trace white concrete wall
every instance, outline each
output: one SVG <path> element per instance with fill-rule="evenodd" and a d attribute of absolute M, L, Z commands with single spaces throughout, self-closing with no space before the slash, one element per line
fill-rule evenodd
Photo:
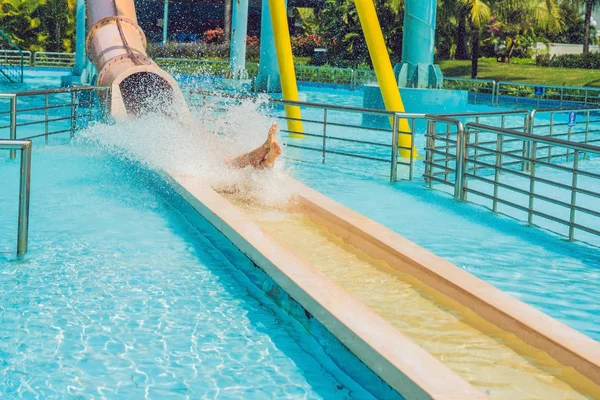
<path fill-rule="evenodd" d="M 583 44 L 569 44 L 555 43 L 551 43 L 548 48 L 551 56 L 561 55 L 568 54 L 579 54 L 583 53 Z M 537 43 L 533 48 L 536 54 L 543 53 L 547 50 L 546 44 L 542 43 Z M 596 45 L 593 45 L 589 47 L 591 52 L 600 52 L 600 46 Z"/>

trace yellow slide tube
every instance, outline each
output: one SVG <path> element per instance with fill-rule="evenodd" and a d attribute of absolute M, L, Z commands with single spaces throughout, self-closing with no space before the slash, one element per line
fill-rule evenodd
<path fill-rule="evenodd" d="M 277 57 L 284 100 L 298 101 L 298 90 L 296 80 L 294 64 L 287 17 L 287 12 L 285 0 L 269 0 L 269 4 Z M 296 106 L 285 106 L 286 114 L 288 118 L 287 125 L 291 137 L 303 137 L 303 130 L 300 107 Z"/>
<path fill-rule="evenodd" d="M 376 12 L 373 0 L 355 0 L 355 3 L 363 31 L 380 88 L 385 106 L 388 111 L 405 112 L 405 109 L 400 94 L 380 25 Z M 400 147 L 405 148 L 400 150 L 400 156 L 404 158 L 409 158 L 411 154 L 408 149 L 411 148 L 411 139 L 410 135 L 400 133 L 398 143 Z M 410 133 L 410 127 L 407 119 L 400 119 L 400 132 Z M 412 147 L 413 156 L 417 156 L 416 149 Z"/>

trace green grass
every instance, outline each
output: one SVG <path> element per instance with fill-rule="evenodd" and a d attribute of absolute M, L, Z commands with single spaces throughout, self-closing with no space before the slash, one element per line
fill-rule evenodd
<path fill-rule="evenodd" d="M 537 83 L 548 85 L 577 86 L 589 86 L 600 87 L 600 71 L 587 69 L 569 69 L 563 68 L 541 67 L 533 65 L 525 65 L 500 63 L 490 59 L 481 59 L 479 65 L 479 79 L 490 79 L 498 81 L 503 81 Z M 471 78 L 471 61 L 446 60 L 439 63 L 441 69 L 444 76 L 450 77 Z"/>

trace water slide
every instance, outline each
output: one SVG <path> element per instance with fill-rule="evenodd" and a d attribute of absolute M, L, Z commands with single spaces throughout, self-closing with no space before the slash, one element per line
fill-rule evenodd
<path fill-rule="evenodd" d="M 186 115 L 188 110 L 184 98 L 176 81 L 146 55 L 146 36 L 138 24 L 133 0 L 87 0 L 87 10 L 88 32 L 86 40 L 87 53 L 98 71 L 97 85 L 111 88 L 111 96 L 109 100 L 111 115 L 117 120 L 137 115 L 143 108 L 155 111 L 167 110 L 171 106 L 178 111 L 180 117 Z"/>

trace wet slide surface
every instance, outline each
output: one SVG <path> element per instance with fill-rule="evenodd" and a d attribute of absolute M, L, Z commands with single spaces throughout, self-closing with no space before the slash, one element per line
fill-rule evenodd
<path fill-rule="evenodd" d="M 492 398 L 501 399 L 583 399 L 600 395 L 599 388 L 571 368 L 564 367 L 547 354 L 526 344 L 515 336 L 500 329 L 484 320 L 468 309 L 449 298 L 427 287 L 411 276 L 400 273 L 387 264 L 372 258 L 314 223 L 303 214 L 259 207 L 242 202 L 227 195 L 230 201 L 243 208 L 264 230 L 281 243 L 295 252 L 399 329 L 403 333 L 470 383 Z"/>

